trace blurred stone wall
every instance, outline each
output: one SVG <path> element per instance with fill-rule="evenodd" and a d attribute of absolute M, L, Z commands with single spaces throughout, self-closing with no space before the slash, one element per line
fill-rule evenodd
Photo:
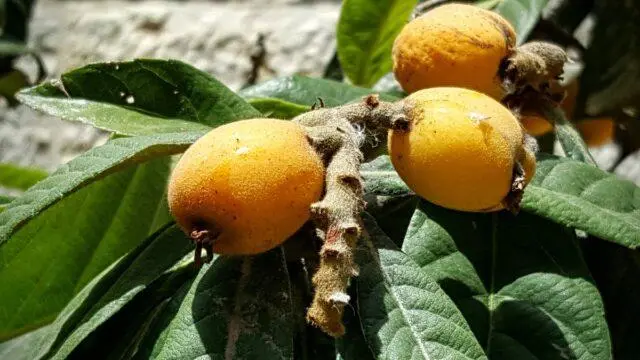
<path fill-rule="evenodd" d="M 198 2 L 145 1 L 141 2 L 113 1 L 64 1 L 40 0 L 36 6 L 30 29 L 30 42 L 42 54 L 51 77 L 56 77 L 65 71 L 91 62 L 129 59 L 143 57 L 180 59 L 208 72 L 234 90 L 244 85 L 252 69 L 250 55 L 256 49 L 259 33 L 264 36 L 265 61 L 259 72 L 259 81 L 274 76 L 295 74 L 320 75 L 335 50 L 335 26 L 338 18 L 340 5 L 338 1 L 269 0 Z M 22 106 L 8 110 L 3 104 L 0 108 L 0 162 L 9 161 L 24 165 L 38 165 L 51 170 L 98 143 L 106 140 L 105 134 L 88 126 L 67 123 L 38 113 Z M 18 66 L 35 74 L 34 65 L 26 57 Z"/>

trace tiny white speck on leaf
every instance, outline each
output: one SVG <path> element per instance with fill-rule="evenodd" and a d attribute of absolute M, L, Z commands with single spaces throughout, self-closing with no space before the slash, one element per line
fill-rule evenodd
<path fill-rule="evenodd" d="M 119 93 L 120 97 L 124 98 L 126 94 L 123 92 L 121 92 Z"/>
<path fill-rule="evenodd" d="M 116 69 L 114 70 L 119 70 L 119 66 L 117 63 L 114 68 Z"/>
<path fill-rule="evenodd" d="M 174 90 L 173 93 L 175 95 L 179 94 L 179 91 L 178 90 Z"/>
<path fill-rule="evenodd" d="M 128 104 L 132 104 L 135 103 L 135 99 L 133 95 L 130 95 L 126 97 L 126 101 Z"/>

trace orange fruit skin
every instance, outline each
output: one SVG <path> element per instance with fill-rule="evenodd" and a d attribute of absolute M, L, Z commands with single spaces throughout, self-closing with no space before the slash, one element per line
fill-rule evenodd
<path fill-rule="evenodd" d="M 288 121 L 272 119 L 249 119 L 235 122 L 216 128 L 195 142 L 182 156 L 171 175 L 168 190 L 169 207 L 179 226 L 188 234 L 197 226 L 205 225 L 208 229 L 217 228 L 221 233 L 214 242 L 213 249 L 215 253 L 240 255 L 261 253 L 279 245 L 300 228 L 310 218 L 309 206 L 320 199 L 324 185 L 324 167 L 321 160 L 307 140 L 304 130 L 300 125 Z"/>
<path fill-rule="evenodd" d="M 424 88 L 454 86 L 476 90 L 499 100 L 505 95 L 498 74 L 498 70 L 502 60 L 511 53 L 515 46 L 516 35 L 512 26 L 504 19 L 493 12 L 470 5 L 460 4 L 449 4 L 439 6 L 408 23 L 402 30 L 394 42 L 392 53 L 393 57 L 393 69 L 396 79 L 408 94 Z"/>
<path fill-rule="evenodd" d="M 553 126 L 542 114 L 538 112 L 533 111 L 521 114 L 520 119 L 522 125 L 529 134 L 533 136 L 541 136 L 553 130 Z"/>
<path fill-rule="evenodd" d="M 495 100 L 479 92 L 460 88 L 432 88 L 416 92 L 404 99 L 410 121 L 410 131 L 390 130 L 388 144 L 391 161 L 400 176 L 411 189 L 426 200 L 450 209 L 479 212 L 503 209 L 501 202 L 510 191 L 515 161 L 523 158 L 526 154 L 523 148 L 524 134 L 521 125 L 511 112 Z"/>
<path fill-rule="evenodd" d="M 541 136 L 550 132 L 553 130 L 553 126 L 551 122 L 547 120 L 543 114 L 535 109 L 525 109 L 521 115 L 520 120 L 523 126 L 528 133 L 533 136 Z M 560 108 L 564 111 L 565 116 L 568 120 L 572 120 L 575 109 L 579 87 L 579 81 L 575 80 L 563 87 L 566 92 L 566 96 L 560 104 Z"/>
<path fill-rule="evenodd" d="M 586 119 L 576 123 L 576 127 L 579 132 L 588 146 L 595 147 L 601 146 L 610 142 L 613 141 L 615 130 L 615 121 L 611 118 L 608 117 L 604 118 L 600 118 Z"/>

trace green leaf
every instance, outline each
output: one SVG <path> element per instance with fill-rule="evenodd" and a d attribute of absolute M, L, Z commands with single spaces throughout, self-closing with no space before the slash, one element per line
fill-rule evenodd
<path fill-rule="evenodd" d="M 391 240 L 400 248 L 419 198 L 414 195 L 389 196 L 379 195 L 373 196 L 369 195 L 364 199 L 367 203 L 366 211 L 374 217 L 378 225 Z"/>
<path fill-rule="evenodd" d="M 11 196 L 4 195 L 0 194 L 0 212 L 4 211 L 6 204 L 7 204 L 15 199 L 15 197 Z"/>
<path fill-rule="evenodd" d="M 130 62 L 92 64 L 61 75 L 62 83 L 48 83 L 22 91 L 17 96 L 20 101 L 33 108 L 67 120 L 91 124 L 99 128 L 125 135 L 146 135 L 171 132 L 202 131 L 236 120 L 261 116 L 259 112 L 237 95 L 211 76 L 184 63 L 173 60 L 135 60 Z"/>
<path fill-rule="evenodd" d="M 361 270 L 357 282 L 359 312 L 365 336 L 371 348 L 379 358 L 394 359 L 401 353 L 413 359 L 430 359 L 439 358 L 462 359 L 487 359 L 483 351 L 462 315 L 455 305 L 434 280 L 424 274 L 415 263 L 395 246 L 377 226 L 370 216 L 365 216 L 365 225 L 373 243 L 364 245 L 358 253 L 357 260 Z"/>
<path fill-rule="evenodd" d="M 535 26 L 539 19 L 542 11 L 549 0 L 502 0 L 495 8 L 494 11 L 506 18 L 515 28 L 517 36 L 517 45 L 521 44 L 527 40 L 528 36 Z"/>
<path fill-rule="evenodd" d="M 252 257 L 219 257 L 213 263 L 204 266 L 184 297 L 179 304 L 174 303 L 167 306 L 167 312 L 158 316 L 160 320 L 155 323 L 150 331 L 153 336 L 142 341 L 140 349 L 140 358 L 167 359 L 176 357 L 193 359 L 203 357 L 222 359 L 288 359 L 293 357 L 293 344 L 294 320 L 292 316 L 291 290 L 282 248 L 278 248 L 266 253 Z"/>
<path fill-rule="evenodd" d="M 293 103 L 283 100 L 275 98 L 255 98 L 248 101 L 252 106 L 261 112 L 264 116 L 269 118 L 290 119 L 307 111 L 311 110 L 311 106 L 305 106 Z"/>
<path fill-rule="evenodd" d="M 584 162 L 588 164 L 596 166 L 596 164 L 593 158 L 589 152 L 587 146 L 577 130 L 566 118 L 564 111 L 557 107 L 544 107 L 545 115 L 548 119 L 553 119 L 555 134 L 561 145 L 566 156 L 572 159 Z"/>
<path fill-rule="evenodd" d="M 4 342 L 0 344 L 0 359 L 23 360 L 33 360 L 33 354 L 32 356 L 33 349 L 37 347 L 42 337 L 49 331 L 49 326 L 45 326 L 38 329 Z"/>
<path fill-rule="evenodd" d="M 361 166 L 361 175 L 363 176 L 365 183 L 365 193 L 372 194 L 390 196 L 394 196 L 412 194 L 412 192 L 398 175 L 393 166 L 388 155 L 382 155 L 372 161 Z"/>
<path fill-rule="evenodd" d="M 525 190 L 522 205 L 523 210 L 539 215 L 561 224 L 583 230 L 591 234 L 633 249 L 640 247 L 640 189 L 630 181 L 620 179 L 614 175 L 587 164 L 565 158 L 560 158 L 540 153 L 535 177 Z"/>
<path fill-rule="evenodd" d="M 337 50 L 340 63 L 345 73 L 353 84 L 370 87 L 384 75 L 391 70 L 392 66 L 391 50 L 395 39 L 409 19 L 410 15 L 417 3 L 417 0 L 381 0 L 373 2 L 368 0 L 345 0 L 342 4 L 342 9 L 337 28 Z"/>
<path fill-rule="evenodd" d="M 66 359 L 72 355 L 81 358 L 89 358 L 99 347 L 103 347 L 101 354 L 126 350 L 113 344 L 102 345 L 106 336 L 118 333 L 118 342 L 128 343 L 132 336 L 140 330 L 142 320 L 151 314 L 155 307 L 172 296 L 187 281 L 195 275 L 196 270 L 192 260 L 193 244 L 177 226 L 173 225 L 153 235 L 152 243 L 140 253 L 127 269 L 90 309 L 55 351 L 50 359 Z"/>
<path fill-rule="evenodd" d="M 150 232 L 155 213 L 165 189 L 169 168 L 168 158 L 163 158 L 119 172 L 93 184 L 65 198 L 17 231 L 9 240 L 0 246 L 0 291 L 5 295 L 0 305 L 0 338 L 5 339 L 51 321 L 70 299 L 107 266 L 139 244 Z M 0 215 L 10 214 L 10 207 Z"/>
<path fill-rule="evenodd" d="M 0 96 L 4 97 L 7 101 L 10 106 L 14 106 L 18 104 L 15 95 L 19 90 L 26 87 L 30 85 L 29 79 L 25 73 L 20 70 L 14 69 L 7 73 L 3 74 L 0 78 Z"/>
<path fill-rule="evenodd" d="M 6 204 L 14 200 L 15 198 L 16 197 L 4 195 L 0 195 L 0 204 Z"/>
<path fill-rule="evenodd" d="M 570 229 L 524 213 L 514 216 L 506 212 L 487 214 L 457 212 L 438 207 L 423 201 L 415 213 L 403 246 L 403 251 L 419 264 L 423 273 L 435 279 L 461 310 L 490 359 L 543 359 L 548 360 L 585 359 L 611 360 L 611 346 L 602 301 L 583 261 L 573 233 Z"/>
<path fill-rule="evenodd" d="M 183 268 L 180 262 L 176 263 L 185 253 L 185 244 L 189 243 L 182 234 L 177 238 L 170 236 L 176 232 L 171 228 L 165 228 L 150 236 L 141 244 L 99 274 L 72 299 L 67 304 L 52 324 L 48 325 L 46 330 L 39 335 L 36 346 L 26 351 L 30 359 L 50 358 L 68 338 L 76 330 L 90 326 L 100 319 L 100 315 L 107 315 L 103 320 L 108 321 L 109 315 L 117 313 L 133 299 L 137 299 L 147 289 L 171 275 L 173 269 Z M 116 333 L 124 333 L 121 328 Z M 150 302 L 149 306 L 154 307 Z"/>
<path fill-rule="evenodd" d="M 0 163 L 0 186 L 2 187 L 23 190 L 27 189 L 48 176 L 48 173 L 42 169 L 34 167 L 23 167 L 9 163 Z"/>
<path fill-rule="evenodd" d="M 295 75 L 270 80 L 244 89 L 238 93 L 246 99 L 265 98 L 274 98 L 279 99 L 305 107 L 309 107 L 318 102 L 319 97 L 327 107 L 333 107 L 345 104 L 361 98 L 369 94 L 378 93 L 370 89 L 350 85 L 332 80 L 313 78 Z M 386 94 L 380 94 L 382 100 L 391 101 L 399 100 L 394 96 Z"/>
<path fill-rule="evenodd" d="M 482 8 L 490 10 L 494 8 L 504 0 L 479 0 L 474 3 L 474 5 Z"/>
<path fill-rule="evenodd" d="M 0 215 L 0 245 L 7 241 L 11 234 L 35 217 L 41 212 L 80 188 L 108 175 L 123 169 L 146 161 L 150 159 L 182 152 L 203 133 L 184 133 L 182 134 L 167 134 L 154 136 L 114 139 L 102 146 L 91 149 L 63 166 L 51 175 L 31 188 L 13 202 L 7 205 L 6 209 Z"/>

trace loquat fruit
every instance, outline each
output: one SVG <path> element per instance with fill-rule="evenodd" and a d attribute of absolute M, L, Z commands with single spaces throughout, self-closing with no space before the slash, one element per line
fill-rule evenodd
<path fill-rule="evenodd" d="M 197 242 L 204 242 L 205 249 L 224 254 L 253 254 L 263 252 L 278 246 L 302 226 L 310 217 L 310 205 L 320 199 L 324 185 L 324 167 L 322 161 L 308 141 L 303 127 L 293 122 L 273 119 L 249 119 L 226 124 L 211 131 L 194 143 L 182 156 L 172 173 L 168 188 L 169 207 L 179 226 Z M 201 239 L 203 232 L 206 239 Z"/>
<path fill-rule="evenodd" d="M 388 146 L 392 163 L 400 176 L 411 189 L 426 200 L 450 209 L 479 212 L 505 209 L 505 201 L 514 188 L 523 189 L 535 171 L 535 155 L 525 147 L 525 135 L 520 123 L 510 111 L 500 103 L 486 95 L 469 89 L 445 87 L 420 90 L 410 95 L 403 101 L 408 122 L 407 127 L 390 130 Z"/>
<path fill-rule="evenodd" d="M 498 74 L 502 61 L 513 52 L 516 41 L 516 34 L 509 22 L 496 13 L 470 5 L 462 4 L 446 4 L 435 8 L 409 22 L 395 40 L 392 51 L 393 59 L 393 70 L 396 78 L 406 92 L 411 93 L 425 88 L 449 86 L 468 88 L 484 93 L 498 100 L 505 95 L 501 80 Z"/>
<path fill-rule="evenodd" d="M 615 133 L 615 123 L 613 119 L 609 117 L 605 117 L 603 118 L 597 118 L 585 119 L 576 123 L 576 127 L 579 132 L 588 146 L 595 147 L 601 146 L 610 142 L 613 141 Z"/>

